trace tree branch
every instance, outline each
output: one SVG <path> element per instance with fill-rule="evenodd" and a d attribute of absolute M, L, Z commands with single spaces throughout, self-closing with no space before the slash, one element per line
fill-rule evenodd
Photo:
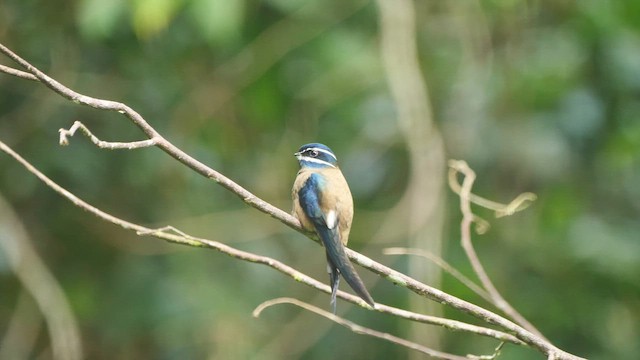
<path fill-rule="evenodd" d="M 30 73 L 19 70 L 3 65 L 0 64 L 0 72 L 2 72 L 24 79 L 34 81 L 39 81 L 39 79 L 35 76 Z"/>
<path fill-rule="evenodd" d="M 60 136 L 59 141 L 60 145 L 65 146 L 69 144 L 68 137 L 74 136 L 75 132 L 79 129 L 99 148 L 112 150 L 117 149 L 127 149 L 129 150 L 147 147 L 156 145 L 155 139 L 150 139 L 131 142 L 109 142 L 101 140 L 91 133 L 87 127 L 79 121 L 75 121 L 73 125 L 68 130 L 64 129 L 59 129 Z"/>
<path fill-rule="evenodd" d="M 470 228 L 473 221 L 477 218 L 473 213 L 471 209 L 471 189 L 475 180 L 475 172 L 463 161 L 458 161 L 452 160 L 449 162 L 450 172 L 454 174 L 450 179 L 455 177 L 455 173 L 459 172 L 465 175 L 459 194 L 460 196 L 460 208 L 463 215 L 463 219 L 461 223 L 461 244 L 476 274 L 484 287 L 491 297 L 491 301 L 495 306 L 506 314 L 519 324 L 546 341 L 548 341 L 541 332 L 503 298 L 495 286 L 486 272 L 473 246 Z M 524 197 L 520 196 L 511 204 L 522 204 L 517 200 Z M 516 209 L 519 205 L 510 208 Z M 507 208 L 510 206 L 503 206 Z"/>
<path fill-rule="evenodd" d="M 306 285 L 326 293 L 331 294 L 331 288 L 327 285 L 310 277 L 275 259 L 236 249 L 227 245 L 214 241 L 191 236 L 171 226 L 155 229 L 148 228 L 116 217 L 101 210 L 89 204 L 62 187 L 46 176 L 0 140 L 0 151 L 7 153 L 48 186 L 80 208 L 89 212 L 101 219 L 119 226 L 127 230 L 132 230 L 142 236 L 151 236 L 178 244 L 213 249 L 240 260 L 266 265 Z M 468 332 L 520 345 L 525 344 L 513 336 L 502 332 L 457 321 L 415 313 L 381 304 L 376 304 L 376 311 L 417 322 L 441 326 L 452 330 Z M 342 291 L 338 291 L 338 296 L 342 299 L 365 308 L 370 308 L 363 300 L 358 297 Z"/>
<path fill-rule="evenodd" d="M 455 278 L 476 294 L 490 303 L 492 302 L 490 295 L 483 289 L 478 286 L 474 282 L 452 266 L 450 264 L 440 257 L 427 251 L 421 249 L 403 248 L 397 247 L 395 248 L 387 248 L 383 250 L 383 254 L 388 255 L 416 255 L 427 259 Z"/>
<path fill-rule="evenodd" d="M 398 127 L 406 145 L 409 163 L 408 180 L 403 200 L 407 209 L 407 241 L 410 247 L 421 247 L 435 254 L 441 254 L 445 238 L 443 233 L 445 201 L 444 175 L 446 158 L 443 139 L 435 123 L 428 85 L 426 81 L 419 61 L 415 5 L 413 0 L 377 0 L 379 31 L 379 49 L 390 96 L 393 100 Z M 408 274 L 412 276 L 421 276 L 425 282 L 436 287 L 440 286 L 442 274 L 438 267 L 426 267 L 424 260 L 411 257 L 408 262 Z M 412 310 L 440 314 L 443 308 L 433 303 L 426 304 L 416 299 L 410 299 L 409 305 Z M 435 346 L 439 343 L 440 334 L 432 333 L 429 344 Z M 423 335 L 421 329 L 410 329 L 413 338 Z"/>
<path fill-rule="evenodd" d="M 489 200 L 470 192 L 467 195 L 467 201 L 469 202 L 494 211 L 497 218 L 513 215 L 515 213 L 526 209 L 531 203 L 537 199 L 536 195 L 530 192 L 522 193 L 508 204 L 504 204 Z M 454 162 L 455 163 L 450 163 L 449 180 L 449 188 L 461 197 L 464 188 L 457 182 L 457 173 L 463 173 L 466 177 L 468 174 L 464 166 L 460 164 L 461 168 L 458 168 L 458 164 Z M 466 168 L 470 170 L 467 164 Z"/>
<path fill-rule="evenodd" d="M 37 305 L 37 309 L 27 306 L 28 311 L 40 310 L 47 326 L 48 334 L 51 341 L 51 351 L 53 359 L 78 360 L 84 358 L 83 353 L 79 326 L 74 313 L 62 287 L 37 252 L 28 234 L 27 230 L 9 204 L 0 195 L 0 228 L 2 232 L 0 236 L 0 249 L 10 269 Z M 33 314 L 25 314 L 22 310 L 25 296 L 21 295 L 14 318 L 9 324 L 5 339 L 0 342 L 0 359 L 9 358 L 29 358 L 29 346 L 33 346 L 38 334 L 39 318 L 35 327 Z M 25 334 L 25 330 L 22 325 L 34 331 L 33 335 Z M 25 356 L 20 356 L 24 350 Z"/>
<path fill-rule="evenodd" d="M 144 120 L 142 116 L 123 103 L 98 99 L 75 92 L 48 76 L 1 44 L 0 51 L 19 64 L 50 89 L 71 101 L 98 109 L 118 112 L 126 116 L 148 136 L 162 150 L 180 162 L 202 175 L 213 180 L 242 199 L 247 204 L 275 218 L 293 229 L 313 238 L 310 234 L 301 229 L 299 221 L 289 214 L 261 199 L 223 175 L 200 162 L 169 142 Z M 347 248 L 347 255 L 356 263 L 391 281 L 395 284 L 401 285 L 420 295 L 455 308 L 489 323 L 497 325 L 514 334 L 517 338 L 547 355 L 553 354 L 559 359 L 579 359 L 560 350 L 541 337 L 492 312 L 422 283 L 408 276 L 376 262 L 371 259 Z M 143 232 L 150 232 L 154 236 L 170 241 L 191 246 L 213 248 L 234 257 L 247 261 L 265 264 L 271 266 L 295 279 L 324 292 L 329 292 L 329 287 L 300 273 L 288 266 L 272 259 L 241 251 L 220 243 L 204 239 L 188 238 L 160 231 L 155 231 L 114 217 L 84 203 L 91 208 L 93 213 L 125 228 Z M 339 297 L 367 308 L 365 303 L 352 295 L 341 292 Z M 62 193 L 79 206 L 83 201 L 60 187 Z M 386 307 L 380 304 L 375 310 L 382 312 Z M 2 150 L 8 153 L 11 149 L 2 144 Z M 56 184 L 49 180 L 48 185 Z M 33 170 L 38 171 L 30 165 Z"/>
<path fill-rule="evenodd" d="M 360 325 L 324 310 L 293 298 L 279 298 L 267 301 L 259 305 L 253 312 L 253 316 L 257 318 L 266 309 L 272 306 L 286 303 L 295 305 L 324 317 L 338 324 L 347 328 L 353 332 L 359 334 L 369 336 L 391 342 L 422 353 L 437 359 L 454 360 L 469 360 L 467 357 L 441 352 L 419 344 L 395 336 L 388 333 L 380 332 Z"/>

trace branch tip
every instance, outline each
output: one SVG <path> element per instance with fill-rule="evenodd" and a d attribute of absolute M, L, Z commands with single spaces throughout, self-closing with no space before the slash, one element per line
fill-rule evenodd
<path fill-rule="evenodd" d="M 467 195 L 469 202 L 493 211 L 496 218 L 512 215 L 529 207 L 537 198 L 536 194 L 529 192 L 521 193 L 513 200 L 507 204 L 502 204 L 479 196 L 469 191 Z M 458 182 L 457 175 L 462 174 L 471 181 L 475 180 L 476 174 L 465 161 L 452 159 L 448 161 L 449 171 L 449 186 L 453 192 L 461 196 L 465 196 L 462 192 L 462 186 Z M 477 228 L 476 230 L 479 234 L 482 230 Z M 488 226 L 485 230 L 486 233 Z"/>

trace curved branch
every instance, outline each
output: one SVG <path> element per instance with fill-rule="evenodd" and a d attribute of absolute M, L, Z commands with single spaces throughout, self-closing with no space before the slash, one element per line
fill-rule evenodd
<path fill-rule="evenodd" d="M 215 241 L 190 236 L 171 226 L 155 229 L 148 228 L 116 217 L 101 210 L 87 203 L 59 185 L 42 173 L 0 140 L 0 150 L 6 153 L 15 159 L 48 186 L 80 208 L 89 212 L 101 219 L 119 226 L 127 230 L 134 230 L 138 235 L 151 236 L 178 244 L 213 249 L 240 260 L 266 265 L 306 285 L 330 295 L 331 291 L 329 286 L 310 277 L 275 259 L 240 250 Z M 509 334 L 491 329 L 477 326 L 458 321 L 414 313 L 382 304 L 376 304 L 376 311 L 417 322 L 441 326 L 452 330 L 468 332 L 520 345 L 525 344 L 521 341 Z M 342 299 L 365 308 L 370 308 L 363 300 L 358 297 L 339 290 L 337 295 Z"/>
<path fill-rule="evenodd" d="M 491 301 L 495 306 L 506 314 L 519 324 L 544 340 L 548 341 L 540 331 L 504 299 L 491 280 L 483 266 L 475 250 L 471 240 L 470 227 L 475 218 L 476 218 L 471 209 L 471 189 L 476 177 L 475 172 L 463 161 L 450 160 L 449 165 L 452 172 L 460 172 L 465 176 L 459 192 L 460 198 L 460 208 L 463 215 L 463 219 L 461 223 L 461 240 L 462 246 L 475 272 L 482 284 L 491 297 Z M 522 197 L 520 195 L 517 199 Z"/>
<path fill-rule="evenodd" d="M 427 251 L 420 249 L 395 247 L 393 248 L 389 248 L 383 249 L 383 254 L 388 255 L 416 255 L 427 259 L 455 278 L 469 289 L 487 301 L 491 303 L 492 299 L 488 293 L 463 274 L 440 257 Z"/>
<path fill-rule="evenodd" d="M 253 315 L 256 318 L 260 316 L 261 312 L 269 307 L 281 304 L 292 304 L 324 317 L 338 324 L 347 328 L 353 332 L 358 334 L 365 335 L 384 340 L 409 348 L 438 359 L 455 360 L 468 360 L 467 357 L 441 352 L 424 346 L 395 336 L 388 333 L 380 332 L 357 324 L 307 303 L 298 300 L 293 298 L 279 298 L 267 301 L 261 304 L 254 310 Z"/>
<path fill-rule="evenodd" d="M 45 85 L 60 95 L 76 103 L 102 110 L 115 111 L 122 114 L 128 118 L 146 134 L 148 138 L 156 141 L 156 146 L 180 162 L 202 175 L 213 180 L 242 199 L 247 204 L 279 220 L 295 230 L 302 231 L 299 221 L 291 215 L 275 207 L 261 199 L 220 173 L 200 162 L 165 139 L 137 112 L 125 104 L 113 101 L 94 98 L 73 91 L 47 75 L 0 43 L 0 51 L 23 67 Z"/>
<path fill-rule="evenodd" d="M 118 112 L 126 116 L 148 136 L 156 142 L 156 146 L 180 162 L 202 175 L 213 180 L 242 199 L 245 203 L 274 218 L 293 229 L 311 238 L 314 237 L 302 229 L 298 220 L 291 215 L 261 199 L 228 178 L 197 160 L 168 141 L 146 122 L 142 116 L 125 104 L 113 101 L 99 99 L 80 94 L 64 86 L 35 67 L 0 43 L 0 51 L 22 66 L 53 91 L 74 102 L 98 109 Z M 547 341 L 503 317 L 499 315 L 420 282 L 404 274 L 378 263 L 367 257 L 347 248 L 347 254 L 351 260 L 377 274 L 420 295 L 455 308 L 489 323 L 497 325 L 512 333 L 519 339 L 548 355 L 553 354 L 559 359 L 579 359 L 557 348 Z M 243 260 L 271 265 L 275 260 L 240 251 L 223 244 L 203 239 L 192 239 L 162 232 L 151 232 L 155 236 L 170 241 L 200 247 L 211 247 L 229 254 L 235 254 Z M 144 232 L 151 230 L 122 220 L 105 213 L 105 215 L 112 218 L 123 227 L 131 228 L 135 227 Z M 357 299 L 352 295 L 341 293 L 341 298 L 366 307 L 363 301 Z M 325 292 L 329 291 L 327 286 L 310 278 L 317 283 L 310 282 L 306 284 Z M 285 269 L 301 274 L 280 262 L 279 272 Z M 70 196 L 80 201 L 75 195 L 69 193 Z"/>
<path fill-rule="evenodd" d="M 0 227 L 3 233 L 0 237 L 0 249 L 4 250 L 5 256 L 9 266 L 26 291 L 30 294 L 45 319 L 51 344 L 53 359 L 78 360 L 84 358 L 79 325 L 61 285 L 56 279 L 45 263 L 36 251 L 25 227 L 18 219 L 12 208 L 0 196 Z M 0 357 L 4 355 L 17 356 L 10 351 L 17 349 L 13 346 L 6 350 L 0 351 Z M 5 340 L 16 339 L 12 336 Z"/>
<path fill-rule="evenodd" d="M 0 65 L 0 72 L 2 72 L 24 79 L 34 81 L 39 81 L 39 79 L 35 76 L 30 73 L 15 69 L 4 65 Z"/>
<path fill-rule="evenodd" d="M 534 193 L 528 192 L 522 193 L 509 203 L 505 204 L 486 199 L 470 192 L 467 197 L 469 202 L 494 211 L 496 218 L 512 215 L 529 207 L 531 203 L 537 199 L 537 197 Z M 449 186 L 451 190 L 460 196 L 462 196 L 463 186 L 458 183 L 457 178 L 457 173 L 462 173 L 466 175 L 465 170 L 458 168 L 457 163 L 453 161 L 449 163 L 450 169 L 448 176 L 449 178 Z"/>
<path fill-rule="evenodd" d="M 31 294 L 24 288 L 18 296 L 11 317 L 6 323 L 6 329 L 0 342 L 0 359 L 27 359 L 33 351 L 36 342 L 41 332 L 43 316 L 39 311 Z M 51 339 L 52 343 L 52 349 L 56 346 Z"/>
<path fill-rule="evenodd" d="M 379 31 L 379 50 L 390 95 L 393 100 L 397 122 L 408 152 L 409 176 L 404 197 L 406 202 L 408 231 L 413 235 L 406 237 L 410 247 L 422 247 L 435 254 L 441 254 L 445 239 L 444 230 L 445 189 L 443 185 L 446 156 L 444 149 L 444 141 L 435 123 L 433 110 L 430 99 L 429 88 L 419 61 L 415 4 L 413 0 L 377 0 Z M 424 261 L 411 257 L 408 262 L 408 274 L 423 277 L 425 282 L 437 287 L 441 285 L 441 270 L 436 267 L 427 267 Z M 413 309 L 423 309 L 431 313 L 442 313 L 442 308 L 433 304 L 426 304 L 410 299 L 409 306 Z M 429 344 L 438 344 L 440 335 L 433 332 Z M 420 336 L 422 329 L 411 329 L 412 337 Z"/>
<path fill-rule="evenodd" d="M 151 139 L 129 142 L 110 142 L 101 140 L 94 135 L 86 126 L 79 121 L 75 121 L 73 125 L 68 129 L 59 129 L 60 136 L 59 141 L 60 145 L 65 146 L 69 144 L 68 137 L 72 137 L 79 128 L 97 147 L 104 149 L 127 149 L 129 150 L 147 147 L 156 145 L 155 139 Z"/>

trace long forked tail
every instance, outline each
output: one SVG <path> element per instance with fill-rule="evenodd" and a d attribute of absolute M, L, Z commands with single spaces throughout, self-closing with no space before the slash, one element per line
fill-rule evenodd
<path fill-rule="evenodd" d="M 335 309 L 335 298 L 339 281 L 340 273 L 345 280 L 358 296 L 364 300 L 368 304 L 373 308 L 375 303 L 347 256 L 344 246 L 340 241 L 336 231 L 334 230 L 319 232 L 320 237 L 325 247 L 330 274 L 330 278 L 332 289 L 332 295 L 331 302 Z"/>

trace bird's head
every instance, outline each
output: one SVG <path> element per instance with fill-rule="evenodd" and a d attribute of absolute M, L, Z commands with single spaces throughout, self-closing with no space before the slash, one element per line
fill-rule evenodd
<path fill-rule="evenodd" d="M 309 167 L 314 168 L 337 168 L 337 158 L 330 148 L 325 145 L 318 143 L 312 143 L 301 146 L 298 152 L 294 153 L 300 164 L 301 168 Z"/>

